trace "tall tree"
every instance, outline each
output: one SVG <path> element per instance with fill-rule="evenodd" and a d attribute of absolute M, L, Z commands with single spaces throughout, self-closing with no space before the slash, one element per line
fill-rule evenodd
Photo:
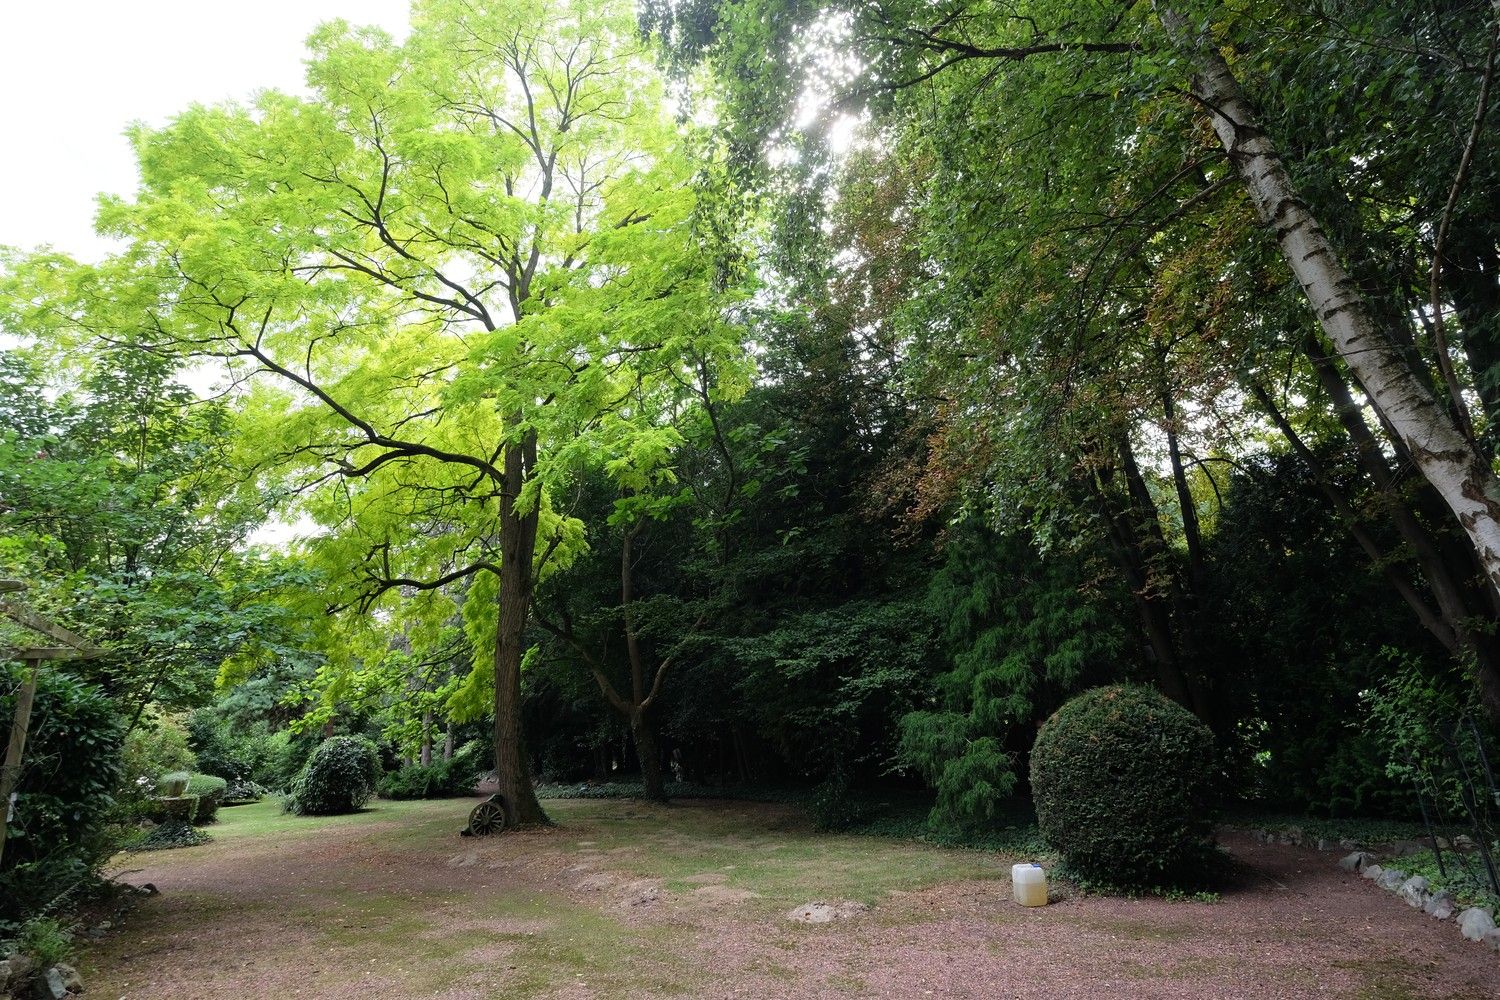
<path fill-rule="evenodd" d="M 689 360 L 738 354 L 720 312 L 712 262 L 695 241 L 695 164 L 623 2 L 427 0 L 416 4 L 407 40 L 334 21 L 311 38 L 307 99 L 266 91 L 250 106 L 192 107 L 163 129 L 133 131 L 143 182 L 134 201 L 107 204 L 100 227 L 128 241 L 126 249 L 95 269 L 39 262 L 16 277 L 19 328 L 37 334 L 81 333 L 168 355 L 221 359 L 236 385 L 253 380 L 243 405 L 246 455 L 266 486 L 301 496 L 300 508 L 324 528 L 313 557 L 330 570 L 329 605 L 362 616 L 399 605 L 401 590 L 435 594 L 470 579 L 462 610 L 493 698 L 496 770 L 515 825 L 546 822 L 532 787 L 520 720 L 521 671 L 532 595 L 538 576 L 569 559 L 582 542 L 581 525 L 555 506 L 576 470 L 627 452 L 651 428 L 631 404 L 643 386 L 675 378 Z"/>

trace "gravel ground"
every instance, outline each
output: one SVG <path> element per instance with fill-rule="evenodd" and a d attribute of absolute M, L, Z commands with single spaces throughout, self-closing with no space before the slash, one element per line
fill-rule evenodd
<path fill-rule="evenodd" d="M 903 998 L 1322 998 L 1495 1000 L 1500 997 L 1500 958 L 1337 866 L 1335 856 L 1232 836 L 1225 843 L 1240 864 L 1240 882 L 1215 903 L 1081 897 L 1062 891 L 1049 907 L 1027 910 L 1010 904 L 1005 877 L 925 883 L 883 894 L 866 913 L 825 925 L 792 924 L 784 914 L 810 898 L 782 898 L 740 870 L 738 887 L 725 884 L 729 863 L 686 876 L 652 871 L 637 842 L 724 860 L 729 844 L 743 852 L 746 831 L 762 830 L 757 853 L 816 851 L 819 836 L 792 821 L 783 807 L 704 802 L 651 813 L 617 801 L 582 804 L 556 830 L 461 842 L 451 833 L 462 802 L 442 804 L 305 835 L 238 837 L 203 847 L 128 858 L 125 880 L 159 887 L 117 932 L 90 948 L 82 962 L 89 995 L 127 998 L 382 997 L 463 1000 L 491 997 Z M 737 832 L 720 836 L 678 820 L 708 817 Z"/>

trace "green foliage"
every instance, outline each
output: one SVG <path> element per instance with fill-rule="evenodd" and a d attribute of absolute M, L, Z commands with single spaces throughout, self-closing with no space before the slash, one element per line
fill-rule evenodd
<path fill-rule="evenodd" d="M 46 917 L 35 917 L 21 922 L 12 938 L 0 944 L 0 954 L 18 952 L 31 958 L 36 968 L 45 969 L 71 959 L 75 950 L 72 935 L 65 924 L 55 919 Z"/>
<path fill-rule="evenodd" d="M 1031 756 L 1031 780 L 1041 834 L 1074 871 L 1091 880 L 1123 886 L 1150 887 L 1192 876 L 1204 860 L 1214 821 L 1216 756 L 1212 734 L 1193 715 L 1150 688 L 1130 686 L 1096 688 L 1069 701 L 1048 720 L 1039 733 Z"/>
<path fill-rule="evenodd" d="M 1388 777 L 1407 787 L 1421 790 L 1437 820 L 1467 826 L 1472 807 L 1485 834 L 1500 840 L 1500 799 L 1492 801 L 1483 776 L 1494 766 L 1483 761 L 1476 735 L 1492 748 L 1498 745 L 1493 727 L 1479 722 L 1480 711 L 1472 690 L 1456 672 L 1435 673 L 1420 661 L 1389 649 L 1384 652 L 1390 666 L 1387 677 L 1375 688 L 1364 692 L 1365 731 L 1383 751 Z M 1474 783 L 1474 795 L 1470 798 L 1469 780 Z"/>
<path fill-rule="evenodd" d="M 950 532 L 942 569 L 933 576 L 927 601 L 932 614 L 943 622 L 943 635 L 953 666 L 937 677 L 932 704 L 902 717 L 898 762 L 917 771 L 938 794 L 931 820 L 939 826 L 982 827 L 1016 790 L 1015 758 L 1050 709 L 1092 679 L 1100 679 L 1105 665 L 1116 662 L 1125 644 L 1114 594 L 1086 593 L 1084 563 L 1063 550 L 1044 554 L 1018 536 L 998 536 L 970 519 Z"/>
<path fill-rule="evenodd" d="M 287 810 L 299 815 L 332 815 L 360 811 L 375 791 L 382 774 L 378 750 L 370 740 L 356 736 L 335 736 L 318 745 L 292 785 L 286 803 Z"/>
<path fill-rule="evenodd" d="M 165 850 L 198 846 L 212 842 L 212 837 L 192 824 L 178 819 L 167 819 L 144 832 L 126 845 L 127 850 L 146 851 Z"/>
<path fill-rule="evenodd" d="M 478 777 L 487 764 L 481 760 L 476 747 L 471 743 L 457 750 L 451 759 L 434 761 L 429 765 L 412 764 L 386 774 L 378 782 L 378 793 L 381 798 L 399 800 L 459 797 L 473 794 Z"/>
<path fill-rule="evenodd" d="M 189 747 L 187 730 L 176 718 L 148 710 L 127 734 L 122 747 L 120 784 L 115 797 L 127 813 L 139 814 L 145 810 L 149 797 L 153 794 L 157 778 L 165 773 L 177 771 L 191 772 L 197 765 L 197 759 Z"/>
<path fill-rule="evenodd" d="M 195 774 L 190 777 L 185 794 L 198 796 L 199 802 L 194 822 L 201 825 L 214 822 L 219 807 L 225 797 L 228 783 L 224 778 L 212 775 Z"/>
<path fill-rule="evenodd" d="M 54 909 L 60 900 L 91 886 L 97 877 L 97 869 L 113 850 L 113 840 L 108 827 L 121 774 L 120 757 L 125 730 L 108 698 L 97 688 L 74 679 L 50 665 L 41 669 L 13 820 L 7 824 L 8 837 L 0 870 L 0 919 L 13 921 Z M 24 669 L 16 665 L 0 664 L 0 719 L 12 719 Z"/>

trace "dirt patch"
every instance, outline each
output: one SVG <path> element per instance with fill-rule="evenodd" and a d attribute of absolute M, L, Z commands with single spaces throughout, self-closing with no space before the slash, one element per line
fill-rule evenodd
<path fill-rule="evenodd" d="M 131 883 L 155 882 L 163 894 L 143 901 L 121 930 L 86 951 L 82 965 L 90 995 L 161 1000 L 247 1000 L 254 997 L 345 998 L 703 997 L 814 998 L 1181 998 L 1494 999 L 1500 968 L 1497 957 L 1314 852 L 1237 838 L 1229 842 L 1245 876 L 1219 903 L 1056 896 L 1051 906 L 1029 910 L 1011 904 L 1004 859 L 883 840 L 818 836 L 786 808 L 723 803 L 637 809 L 606 802 L 549 805 L 561 821 L 558 829 L 461 843 L 453 833 L 470 802 L 407 804 L 327 826 L 236 809 L 213 845 L 129 860 Z M 861 918 L 803 927 L 784 918 L 808 900 L 875 902 Z"/>

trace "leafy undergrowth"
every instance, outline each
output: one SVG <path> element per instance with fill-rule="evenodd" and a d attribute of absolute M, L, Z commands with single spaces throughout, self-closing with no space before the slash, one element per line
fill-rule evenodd
<path fill-rule="evenodd" d="M 1404 871 L 1410 876 L 1421 876 L 1427 878 L 1432 890 L 1446 890 L 1452 893 L 1460 907 L 1480 906 L 1500 913 L 1500 895 L 1496 895 L 1490 888 L 1482 857 L 1476 853 L 1461 854 L 1445 850 L 1442 855 L 1443 869 L 1439 868 L 1437 856 L 1429 850 L 1389 861 L 1389 865 Z"/>
<path fill-rule="evenodd" d="M 189 824 L 178 821 L 167 821 L 149 829 L 137 838 L 127 843 L 125 849 L 135 851 L 155 851 L 198 846 L 209 843 L 213 840 L 211 836 Z"/>

